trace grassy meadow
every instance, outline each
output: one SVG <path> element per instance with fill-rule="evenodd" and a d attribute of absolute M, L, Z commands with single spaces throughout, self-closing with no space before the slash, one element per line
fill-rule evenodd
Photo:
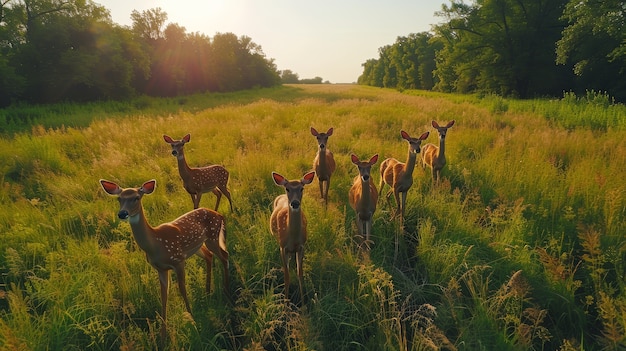
<path fill-rule="evenodd" d="M 104 178 L 129 188 L 152 178 L 158 182 L 155 192 L 142 198 L 147 217 L 152 226 L 169 221 L 192 209 L 191 199 L 184 190 L 170 146 L 163 141 L 163 133 L 178 139 L 191 132 L 185 155 L 191 167 L 220 162 L 229 170 L 234 213 L 223 198 L 219 210 L 226 217 L 233 306 L 222 294 L 221 263 L 216 260 L 213 271 L 213 294 L 204 294 L 204 263 L 196 256 L 187 262 L 187 283 L 193 318 L 187 313 L 176 284 L 170 287 L 167 349 L 184 350 L 624 350 L 626 340 L 626 108 L 595 92 L 579 98 L 567 92 L 561 100 L 518 101 L 491 96 L 468 96 L 392 90 L 352 85 L 298 85 L 234 93 L 84 105 L 20 106 L 0 111 L 0 200 L 4 209 L 0 214 L 0 350 L 153 350 L 159 345 L 160 303 L 158 276 L 132 238 L 129 224 L 117 219 L 118 202 L 102 190 L 97 180 Z M 402 129 L 414 137 L 430 130 L 427 142 L 438 143 L 431 120 L 442 122 L 457 120 L 447 133 L 444 182 L 433 188 L 430 172 L 416 166 L 413 186 L 409 192 L 404 226 L 391 217 L 394 204 L 381 197 L 374 217 L 372 250 L 367 254 L 357 250 L 353 210 L 348 206 L 348 191 L 358 170 L 350 161 L 350 152 L 362 159 L 380 154 L 371 176 L 378 187 L 380 162 L 390 156 L 406 162 L 408 144 L 399 136 Z M 293 269 L 290 297 L 284 297 L 279 248 L 268 227 L 272 200 L 284 191 L 272 181 L 272 170 L 294 180 L 311 170 L 318 144 L 308 130 L 313 126 L 320 131 L 335 127 L 328 146 L 337 161 L 326 207 L 320 199 L 317 179 L 305 188 L 303 208 L 308 218 L 309 238 L 305 249 L 304 272 L 305 299 L 300 299 Z M 215 195 L 205 194 L 200 205 L 213 209 Z"/>

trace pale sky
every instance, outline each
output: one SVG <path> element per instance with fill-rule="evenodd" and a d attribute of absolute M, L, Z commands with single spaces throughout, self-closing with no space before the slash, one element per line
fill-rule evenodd
<path fill-rule="evenodd" d="M 332 83 L 354 83 L 363 71 L 362 64 L 369 59 L 379 59 L 378 48 L 395 43 L 397 37 L 431 30 L 432 25 L 440 23 L 444 20 L 434 15 L 447 0 L 387 0 L 383 1 L 363 0 L 319 0 L 309 1 L 285 0 L 93 0 L 110 10 L 113 21 L 121 25 L 131 25 L 130 13 L 134 10 L 141 11 L 159 7 L 169 15 L 166 23 L 175 23 L 186 28 L 187 33 L 198 32 L 212 37 L 217 33 L 233 33 L 239 37 L 244 35 L 250 37 L 255 44 L 261 46 L 266 57 L 274 60 L 279 70 L 290 70 L 298 74 L 300 79 L 320 77 Z"/>

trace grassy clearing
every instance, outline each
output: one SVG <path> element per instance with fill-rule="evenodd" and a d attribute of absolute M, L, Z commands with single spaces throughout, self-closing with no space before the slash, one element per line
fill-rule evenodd
<path fill-rule="evenodd" d="M 578 100 L 520 102 L 489 97 L 465 97 L 344 85 L 310 85 L 184 98 L 177 103 L 150 100 L 149 109 L 114 112 L 106 105 L 55 107 L 71 114 L 67 123 L 42 115 L 21 125 L 8 123 L 0 142 L 0 165 L 3 175 L 0 199 L 5 210 L 0 215 L 0 271 L 0 347 L 4 349 L 154 349 L 158 342 L 160 300 L 157 275 L 133 241 L 128 224 L 117 221 L 117 203 L 100 189 L 97 179 L 106 178 L 128 187 L 156 178 L 157 190 L 143 200 L 148 219 L 153 225 L 171 220 L 192 208 L 191 200 L 182 187 L 175 162 L 161 134 L 179 138 L 191 132 L 191 142 L 184 147 L 189 165 L 224 164 L 231 173 L 230 186 L 235 212 L 229 213 L 227 200 L 219 208 L 226 215 L 235 306 L 229 307 L 221 293 L 221 268 L 214 269 L 214 294 L 204 294 L 204 267 L 200 259 L 189 259 L 187 283 L 194 317 L 188 315 L 175 285 L 170 291 L 168 344 L 172 349 L 303 350 L 432 350 L 622 349 L 626 341 L 625 241 L 626 205 L 626 132 L 623 105 L 586 104 Z M 441 186 L 433 189 L 429 173 L 416 168 L 413 188 L 409 191 L 404 229 L 390 217 L 393 207 L 382 196 L 374 220 L 374 247 L 368 256 L 355 250 L 353 213 L 347 204 L 348 190 L 356 171 L 348 155 L 406 158 L 406 143 L 400 137 L 401 128 L 414 135 L 431 130 L 430 142 L 437 142 L 429 121 L 457 120 L 448 133 L 446 148 L 448 163 Z M 317 181 L 306 187 L 303 207 L 310 221 L 304 268 L 306 297 L 301 309 L 282 296 L 282 274 L 277 244 L 268 231 L 272 199 L 283 191 L 272 182 L 271 171 L 296 179 L 311 169 L 317 146 L 308 128 L 336 128 L 328 144 L 338 162 L 326 209 L 320 200 Z M 206 193 L 201 204 L 212 209 L 216 197 Z M 564 118 L 571 109 L 588 118 Z M 295 283 L 291 300 L 300 301 Z M 604 123 L 602 112 L 615 116 Z M 558 109 L 559 119 L 549 116 Z M 376 185 L 380 174 L 372 172 Z"/>

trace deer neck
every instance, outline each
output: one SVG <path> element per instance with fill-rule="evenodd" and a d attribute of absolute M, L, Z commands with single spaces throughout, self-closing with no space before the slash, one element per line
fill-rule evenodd
<path fill-rule="evenodd" d="M 439 141 L 439 147 L 438 160 L 442 160 L 445 161 L 445 138 L 441 138 L 440 136 Z"/>
<path fill-rule="evenodd" d="M 188 180 L 191 177 L 190 172 L 191 174 L 191 169 L 188 165 L 186 161 L 184 153 L 181 152 L 180 154 L 176 156 L 177 158 L 179 173 L 181 177 L 184 181 Z"/>
<path fill-rule="evenodd" d="M 372 181 L 371 176 L 369 181 L 365 182 L 362 177 L 358 177 L 360 178 L 362 191 L 361 196 L 361 202 L 362 208 L 369 208 L 371 203 L 370 182 Z"/>
<path fill-rule="evenodd" d="M 142 250 L 147 253 L 151 252 L 153 246 L 153 242 L 154 230 L 149 224 L 146 219 L 144 212 L 142 207 L 138 213 L 129 217 L 129 224 L 130 224 L 134 239 Z"/>
<path fill-rule="evenodd" d="M 302 235 L 303 231 L 302 221 L 303 223 L 303 216 L 302 209 L 295 210 L 290 207 L 288 209 L 288 236 L 293 240 L 299 240 Z"/>
<path fill-rule="evenodd" d="M 417 155 L 417 152 L 413 152 L 411 148 L 409 148 L 407 160 L 406 165 L 405 163 L 403 178 L 406 179 L 412 179 L 412 175 L 415 167 Z"/>
<path fill-rule="evenodd" d="M 327 169 L 326 168 L 326 149 L 321 149 L 321 147 L 318 151 L 318 160 L 319 168 L 323 170 Z"/>

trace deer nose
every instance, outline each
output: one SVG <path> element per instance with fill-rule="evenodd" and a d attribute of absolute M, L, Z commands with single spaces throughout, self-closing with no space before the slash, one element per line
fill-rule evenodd
<path fill-rule="evenodd" d="M 325 148 L 325 144 L 324 143 L 320 143 L 322 144 L 319 144 L 320 149 L 324 149 Z"/>
<path fill-rule="evenodd" d="M 118 217 L 123 220 L 127 219 L 129 216 L 129 214 L 127 210 L 120 210 L 118 214 Z"/>
<path fill-rule="evenodd" d="M 177 151 L 175 150 L 173 150 L 172 153 L 173 156 L 176 156 L 177 155 Z"/>
<path fill-rule="evenodd" d="M 300 201 L 295 200 L 291 202 L 290 206 L 294 209 L 299 209 L 300 205 Z"/>
<path fill-rule="evenodd" d="M 366 174 L 367 175 L 363 175 L 362 177 L 363 181 L 367 181 L 365 182 L 369 181 L 370 176 Z"/>

